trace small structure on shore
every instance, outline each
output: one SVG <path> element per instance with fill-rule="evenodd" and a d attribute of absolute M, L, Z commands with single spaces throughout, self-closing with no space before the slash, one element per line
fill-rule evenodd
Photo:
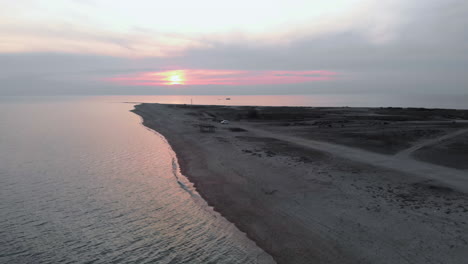
<path fill-rule="evenodd" d="M 199 124 L 200 133 L 201 132 L 209 132 L 214 133 L 216 131 L 216 127 L 214 125 L 204 124 Z"/>

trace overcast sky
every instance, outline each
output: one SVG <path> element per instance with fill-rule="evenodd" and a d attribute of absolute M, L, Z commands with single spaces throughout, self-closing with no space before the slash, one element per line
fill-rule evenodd
<path fill-rule="evenodd" d="M 306 1 L 242 0 L 230 1 L 208 0 L 140 1 L 92 0 L 0 0 L 0 95 L 99 94 L 322 94 L 387 94 L 391 95 L 420 94 L 463 96 L 468 99 L 468 0 L 311 0 Z"/>

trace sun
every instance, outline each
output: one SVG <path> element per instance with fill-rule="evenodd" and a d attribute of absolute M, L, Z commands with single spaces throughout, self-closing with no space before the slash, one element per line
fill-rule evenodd
<path fill-rule="evenodd" d="M 170 71 L 166 73 L 167 78 L 165 79 L 169 82 L 166 84 L 171 85 L 181 85 L 185 83 L 185 76 L 183 71 L 181 70 L 177 70 L 175 71 Z"/>
<path fill-rule="evenodd" d="M 182 80 L 181 76 L 177 75 L 174 75 L 169 77 L 169 82 L 170 80 L 171 84 L 179 84 L 183 81 Z"/>

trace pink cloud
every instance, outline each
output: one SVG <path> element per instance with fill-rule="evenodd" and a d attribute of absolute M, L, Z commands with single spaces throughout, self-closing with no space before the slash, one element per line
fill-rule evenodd
<path fill-rule="evenodd" d="M 145 72 L 114 77 L 105 80 L 122 85 L 143 86 L 185 85 L 252 85 L 275 84 L 288 84 L 335 80 L 339 73 L 324 70 L 306 71 L 251 71 L 229 70 L 207 70 L 185 69 L 183 70 L 177 70 L 154 72 Z"/>

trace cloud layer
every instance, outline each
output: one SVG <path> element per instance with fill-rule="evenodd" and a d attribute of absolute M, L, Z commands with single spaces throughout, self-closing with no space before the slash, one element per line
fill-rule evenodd
<path fill-rule="evenodd" d="M 0 32 L 0 95 L 29 94 L 133 94 L 137 93 L 238 94 L 304 94 L 325 93 L 358 94 L 386 94 L 403 97 L 409 94 L 454 95 L 466 96 L 468 84 L 466 70 L 468 66 L 468 2 L 459 0 L 404 1 L 400 0 L 322 1 L 234 1 L 227 6 L 218 1 L 181 1 L 167 3 L 162 1 L 51 1 L 2 1 Z M 175 90 L 165 73 L 179 70 L 186 81 L 175 81 Z"/>

